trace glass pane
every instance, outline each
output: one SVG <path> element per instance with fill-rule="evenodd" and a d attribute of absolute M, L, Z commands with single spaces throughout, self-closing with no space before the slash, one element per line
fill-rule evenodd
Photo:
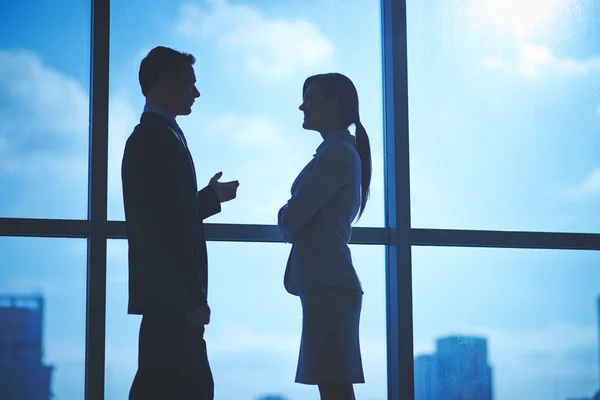
<path fill-rule="evenodd" d="M 408 1 L 408 27 L 409 103 L 411 142 L 412 219 L 414 227 L 515 230 L 599 232 L 598 220 L 588 216 L 600 206 L 600 137 L 598 133 L 600 126 L 600 59 L 597 54 L 600 43 L 600 2 L 585 0 L 525 0 L 517 2 L 498 0 L 459 0 L 455 1 Z"/>
<path fill-rule="evenodd" d="M 160 43 L 193 54 L 198 58 L 195 67 L 201 97 L 197 99 L 191 115 L 176 119 L 186 135 L 196 165 L 198 184 L 202 188 L 217 171 L 224 171 L 223 180 L 240 180 L 238 199 L 224 205 L 225 211 L 210 222 L 276 224 L 278 209 L 288 200 L 291 184 L 299 172 L 312 157 L 321 140 L 319 133 L 302 130 L 302 114 L 299 110 L 304 79 L 315 73 L 338 71 L 347 75 L 354 81 L 360 96 L 361 119 L 370 136 L 373 162 L 372 198 L 358 226 L 383 226 L 384 216 L 380 12 L 378 0 L 328 1 L 204 1 L 188 2 L 127 0 L 111 2 L 111 38 L 109 219 L 124 220 L 120 169 L 125 141 L 139 120 L 145 101 L 138 83 L 139 64 L 148 51 Z M 137 14 L 135 26 L 130 23 L 133 11 Z"/>
<path fill-rule="evenodd" d="M 208 350 L 208 355 L 215 381 L 215 399 L 253 399 L 261 396 L 279 394 L 290 400 L 317 397 L 317 387 L 295 384 L 294 380 L 300 340 L 301 322 L 301 309 L 299 299 L 287 293 L 283 286 L 283 276 L 289 250 L 289 245 L 256 243 L 220 243 L 210 242 L 209 247 L 209 301 L 212 310 L 211 321 L 205 334 Z M 354 385 L 357 398 L 383 400 L 387 398 L 387 365 L 386 348 L 384 246 L 352 246 L 352 255 L 365 292 L 361 316 L 360 337 L 366 384 Z M 106 371 L 107 376 L 106 387 L 107 399 L 119 399 L 126 398 L 137 367 L 137 348 L 140 317 L 127 315 L 127 241 L 110 240 L 108 250 L 109 259 L 108 272 Z"/>
<path fill-rule="evenodd" d="M 82 240 L 15 238 L 1 237 L 0 242 L 0 252 L 2 259 L 0 270 L 0 398 L 31 400 L 46 398 L 67 399 L 80 399 L 84 398 L 86 287 L 86 242 Z"/>
<path fill-rule="evenodd" d="M 86 218 L 89 116 L 90 1 L 80 0 L 46 1 L 38 0 L 0 2 L 0 188 L 0 217 Z"/>
<path fill-rule="evenodd" d="M 598 253 L 589 251 L 443 248 L 418 248 L 413 248 L 413 273 L 416 400 L 475 399 L 515 400 L 544 399 L 591 399 L 600 389 L 598 359 L 600 272 Z"/>

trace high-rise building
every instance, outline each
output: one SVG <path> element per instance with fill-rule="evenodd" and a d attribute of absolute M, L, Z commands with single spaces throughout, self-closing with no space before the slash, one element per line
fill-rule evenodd
<path fill-rule="evenodd" d="M 440 400 L 492 400 L 492 384 L 491 369 L 487 361 L 487 339 L 465 336 L 450 336 L 437 340 L 437 353 L 439 369 L 438 377 Z"/>
<path fill-rule="evenodd" d="M 488 365 L 487 340 L 483 338 L 464 336 L 450 336 L 437 340 L 436 354 L 419 356 L 415 358 L 415 400 L 493 400 L 492 368 Z"/>
<path fill-rule="evenodd" d="M 414 363 L 415 396 L 415 400 L 438 400 L 438 382 L 437 378 L 438 372 L 438 360 L 436 355 L 422 355 L 415 358 Z"/>
<path fill-rule="evenodd" d="M 44 303 L 42 296 L 0 296 L 0 399 L 41 400 L 51 400 L 51 379 L 52 367 L 43 364 L 43 348 L 42 344 Z"/>
<path fill-rule="evenodd" d="M 266 395 L 263 395 L 257 398 L 256 400 L 287 400 L 287 398 L 282 395 L 278 394 L 270 394 Z"/>
<path fill-rule="evenodd" d="M 598 386 L 600 389 L 600 294 L 597 298 L 597 303 L 598 327 L 598 333 L 597 331 L 598 337 L 598 369 L 599 377 Z"/>

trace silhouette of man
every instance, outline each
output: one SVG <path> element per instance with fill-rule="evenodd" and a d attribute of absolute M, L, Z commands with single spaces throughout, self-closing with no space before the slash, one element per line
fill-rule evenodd
<path fill-rule="evenodd" d="M 193 103 L 200 96 L 193 67 L 195 60 L 194 56 L 165 47 L 155 47 L 140 63 L 139 80 L 146 103 L 140 121 L 127 141 L 122 162 L 122 181 L 129 250 L 129 296 L 128 313 L 142 315 L 139 337 L 138 369 L 128 397 L 132 400 L 149 399 L 212 400 L 214 396 L 214 383 L 207 356 L 204 335 L 205 325 L 210 322 L 210 310 L 207 300 L 207 251 L 202 220 L 221 211 L 221 203 L 236 198 L 238 182 L 219 182 L 222 172 L 215 174 L 207 186 L 198 191 L 194 165 L 185 137 L 176 121 L 176 116 L 190 114 Z"/>

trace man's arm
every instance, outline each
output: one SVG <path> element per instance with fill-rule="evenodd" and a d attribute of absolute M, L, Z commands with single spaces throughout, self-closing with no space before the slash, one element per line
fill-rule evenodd
<path fill-rule="evenodd" d="M 139 238 L 143 238 L 142 242 L 145 247 L 139 251 L 150 253 L 153 257 L 145 268 L 147 289 L 151 291 L 157 303 L 171 307 L 184 313 L 196 310 L 207 303 L 205 292 L 201 284 L 193 285 L 199 279 L 194 272 L 193 246 L 185 226 L 190 216 L 184 215 L 181 165 L 179 144 L 176 137 L 168 129 L 145 132 L 133 142 L 128 144 L 124 157 L 124 186 L 130 185 L 134 190 L 130 191 L 124 190 L 124 194 L 134 196 L 133 203 L 135 207 L 130 211 Z"/>
<path fill-rule="evenodd" d="M 356 157 L 345 143 L 337 143 L 329 146 L 318 156 L 311 170 L 298 185 L 289 201 L 278 213 L 278 224 L 285 241 L 292 241 L 297 233 L 313 216 L 348 180 L 353 174 L 360 173 L 360 163 L 356 163 Z"/>
<path fill-rule="evenodd" d="M 201 219 L 205 219 L 220 212 L 221 210 L 221 204 L 218 196 L 214 189 L 209 185 L 200 190 L 197 195 L 197 203 L 199 214 Z"/>

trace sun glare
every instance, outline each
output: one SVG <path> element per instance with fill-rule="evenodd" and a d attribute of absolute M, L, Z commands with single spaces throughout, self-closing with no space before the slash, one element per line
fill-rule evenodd
<path fill-rule="evenodd" d="M 580 0 L 471 0 L 473 16 L 478 23 L 483 24 L 485 29 L 492 27 L 505 32 L 518 39 L 524 39 L 543 30 L 550 29 L 569 20 L 573 10 L 578 4 Z"/>

